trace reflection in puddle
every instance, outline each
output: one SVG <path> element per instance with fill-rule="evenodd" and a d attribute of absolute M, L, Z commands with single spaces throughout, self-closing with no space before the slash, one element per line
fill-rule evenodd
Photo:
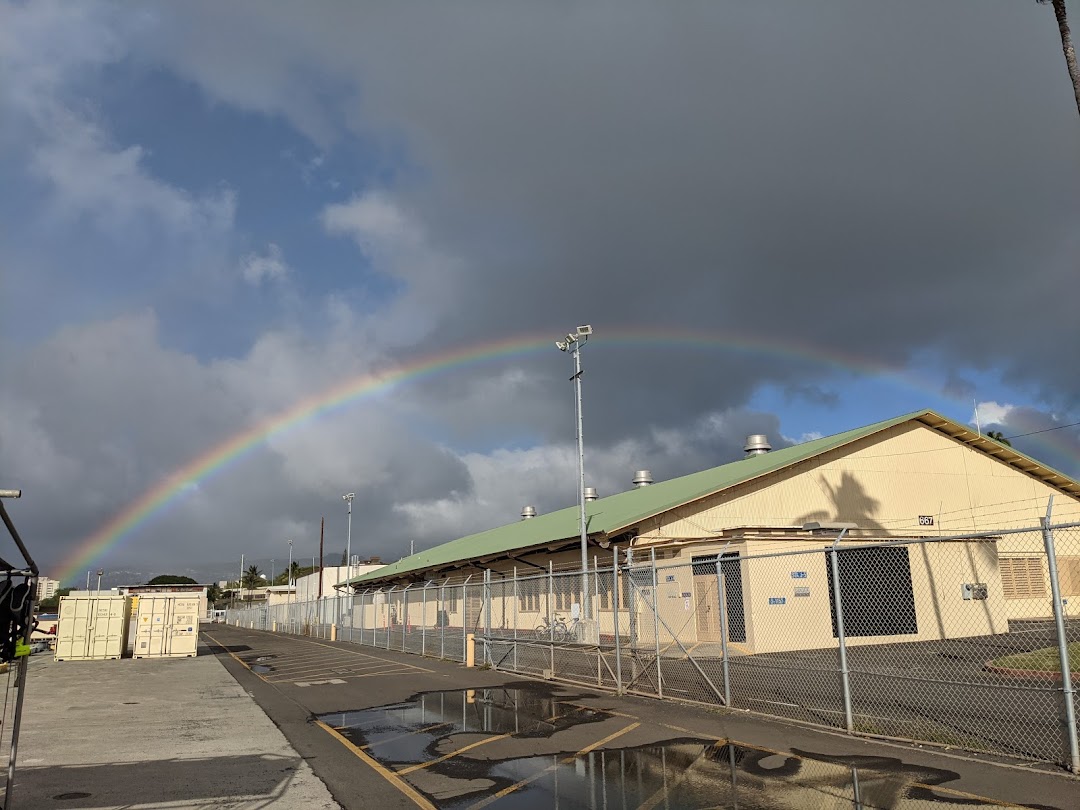
<path fill-rule="evenodd" d="M 591 747 L 611 733 L 611 723 L 591 730 L 587 724 L 621 720 L 604 711 L 581 707 L 532 689 L 482 689 L 424 694 L 404 703 L 356 712 L 335 713 L 321 717 L 446 810 L 489 807 L 562 808 L 569 810 L 688 810 L 692 808 L 739 808 L 746 810 L 818 808 L 891 809 L 1001 806 L 932 787 L 955 776 L 947 772 L 909 767 L 894 760 L 861 758 L 857 769 L 846 762 L 784 754 L 726 742 L 681 739 L 637 747 L 573 753 Z"/>

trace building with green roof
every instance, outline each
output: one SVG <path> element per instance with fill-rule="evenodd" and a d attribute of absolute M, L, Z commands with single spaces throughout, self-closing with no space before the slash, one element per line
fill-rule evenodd
<path fill-rule="evenodd" d="M 1006 445 L 926 409 L 774 451 L 751 448 L 747 456 L 707 470 L 587 501 L 588 557 L 609 570 L 615 556 L 630 566 L 660 564 L 671 567 L 673 579 L 656 586 L 656 598 L 678 623 L 683 605 L 717 602 L 716 569 L 723 554 L 729 617 L 736 619 L 732 640 L 757 650 L 768 622 L 787 622 L 795 610 L 768 612 L 769 605 L 798 606 L 827 617 L 805 632 L 828 635 L 828 573 L 816 562 L 812 570 L 764 574 L 774 563 L 752 560 L 778 551 L 822 548 L 827 539 L 806 525 L 849 525 L 846 539 L 866 542 L 990 532 L 1037 525 L 1052 494 L 1056 520 L 1080 520 L 1080 483 Z M 581 569 L 578 505 L 439 544 L 348 582 L 356 592 L 369 592 L 440 583 L 447 587 L 469 580 L 536 574 L 535 585 L 518 594 L 518 613 L 566 611 L 581 603 L 580 577 L 545 575 Z M 867 576 L 866 593 L 888 586 L 916 606 L 934 603 L 937 613 L 953 615 L 941 604 L 959 599 L 964 584 L 986 585 L 987 597 L 965 633 L 1002 632 L 1009 619 L 1048 615 L 1045 590 L 1031 576 L 1041 551 L 1027 534 L 991 542 L 926 544 L 939 559 L 913 559 L 884 548 L 867 555 L 856 576 Z M 594 619 L 603 627 L 603 610 L 612 610 L 612 595 L 597 588 Z M 476 622 L 464 598 L 441 621 Z M 926 618 L 915 635 L 955 632 Z M 699 640 L 709 641 L 716 633 L 695 609 Z M 764 646 L 777 650 L 775 638 Z"/>

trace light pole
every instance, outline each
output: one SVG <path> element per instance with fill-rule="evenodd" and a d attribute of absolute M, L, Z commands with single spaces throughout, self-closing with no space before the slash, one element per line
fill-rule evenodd
<path fill-rule="evenodd" d="M 102 568 L 97 571 L 97 592 L 100 593 L 101 584 L 101 580 L 104 572 Z"/>
<path fill-rule="evenodd" d="M 270 585 L 273 585 L 275 578 L 275 561 L 272 557 L 270 560 L 271 566 L 271 576 L 269 581 Z"/>
<path fill-rule="evenodd" d="M 350 492 L 342 496 L 343 500 L 347 502 L 348 510 L 347 547 L 347 575 L 346 580 L 351 578 L 352 559 L 351 550 L 351 527 L 352 505 L 355 494 Z"/>
<path fill-rule="evenodd" d="M 560 351 L 573 353 L 575 374 L 571 377 L 575 385 L 578 455 L 578 470 L 579 476 L 578 495 L 580 511 L 580 534 L 582 585 L 582 598 L 583 618 L 589 618 L 587 527 L 584 462 L 583 427 L 581 382 L 582 373 L 580 352 L 583 345 L 593 333 L 591 325 L 577 326 L 576 332 L 567 335 L 565 340 L 556 341 L 556 346 Z"/>
<path fill-rule="evenodd" d="M 287 582 L 290 587 L 293 585 L 293 539 L 288 539 L 289 551 L 289 562 Z"/>

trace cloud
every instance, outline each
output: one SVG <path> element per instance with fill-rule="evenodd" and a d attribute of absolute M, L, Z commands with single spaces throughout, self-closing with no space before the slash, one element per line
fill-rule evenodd
<path fill-rule="evenodd" d="M 973 413 L 970 421 L 973 425 L 978 422 L 983 425 L 1004 425 L 1008 420 L 1010 413 L 1015 410 L 1015 406 L 1011 404 L 1002 404 L 995 401 L 984 401 L 976 404 L 976 409 Z"/>
<path fill-rule="evenodd" d="M 273 242 L 267 245 L 266 253 L 262 255 L 254 253 L 247 254 L 241 261 L 241 274 L 244 280 L 253 286 L 257 286 L 265 282 L 281 281 L 288 275 L 289 269 L 285 261 L 283 253 L 279 246 Z"/>

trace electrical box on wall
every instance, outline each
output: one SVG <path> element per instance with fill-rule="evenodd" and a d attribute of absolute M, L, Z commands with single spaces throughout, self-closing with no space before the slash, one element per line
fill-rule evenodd
<path fill-rule="evenodd" d="M 986 600 L 988 597 L 988 588 L 986 584 L 982 583 L 964 583 L 962 586 L 962 598 L 965 600 Z"/>

